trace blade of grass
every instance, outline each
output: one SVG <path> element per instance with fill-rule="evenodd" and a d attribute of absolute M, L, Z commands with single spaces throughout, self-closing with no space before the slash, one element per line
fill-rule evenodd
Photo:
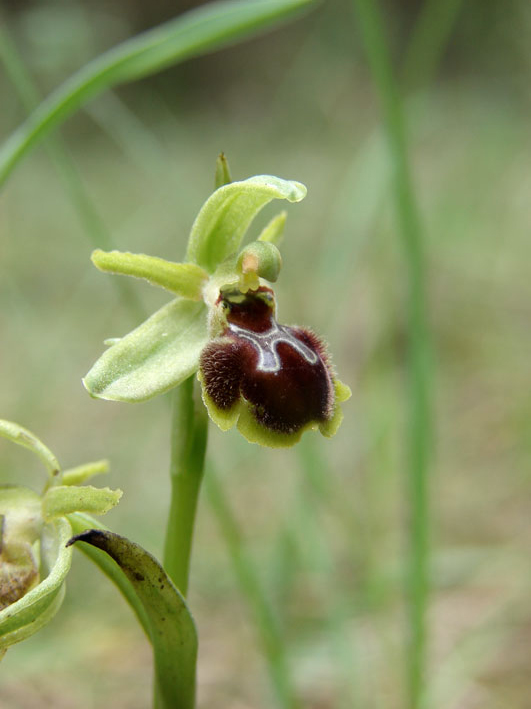
<path fill-rule="evenodd" d="M 327 222 L 330 234 L 337 234 L 335 248 L 326 248 L 319 261 L 319 274 L 328 294 L 327 303 L 339 299 L 352 275 L 352 266 L 370 231 L 370 227 L 381 213 L 382 203 L 388 188 L 389 158 L 386 153 L 385 138 L 382 128 L 378 125 L 369 135 L 353 161 L 348 165 L 340 188 L 328 203 L 330 207 Z M 409 94 L 413 89 L 425 89 L 433 79 L 448 43 L 464 0 L 427 0 L 423 5 L 413 29 L 404 58 L 401 73 L 403 90 Z M 421 124 L 424 106 L 410 99 L 406 105 L 408 118 L 415 125 Z M 344 327 L 340 319 L 341 309 L 335 309 L 334 313 L 326 313 L 326 321 L 335 328 Z"/>
<path fill-rule="evenodd" d="M 100 216 L 85 187 L 74 162 L 60 136 L 56 135 L 49 138 L 45 144 L 49 156 L 56 168 L 64 188 L 78 216 L 85 235 L 94 248 L 99 247 L 111 251 L 115 246 L 111 235 Z M 4 24 L 0 21 L 0 60 L 4 66 L 6 73 L 26 110 L 30 112 L 39 104 L 40 97 L 27 70 L 14 42 L 4 28 Z M 136 292 L 130 282 L 122 282 L 118 279 L 112 279 L 114 284 L 123 300 L 127 303 L 134 317 L 141 320 L 145 318 L 145 313 Z"/>
<path fill-rule="evenodd" d="M 211 464 L 209 464 L 205 477 L 206 492 L 211 506 L 214 511 L 229 553 L 234 572 L 244 595 L 255 618 L 256 625 L 264 650 L 270 675 L 278 705 L 284 709 L 295 709 L 299 707 L 289 670 L 287 658 L 278 620 L 272 609 L 260 579 L 246 551 L 241 531 L 225 496 L 223 489 Z"/>
<path fill-rule="evenodd" d="M 393 74 L 391 59 L 385 37 L 380 10 L 374 0 L 354 0 L 362 36 L 373 77 L 382 103 L 383 118 L 393 170 L 392 187 L 396 204 L 397 218 L 407 270 L 408 300 L 407 306 L 409 347 L 408 355 L 409 385 L 408 487 L 410 508 L 408 585 L 409 599 L 409 639 L 408 666 L 409 706 L 414 709 L 420 706 L 426 663 L 426 617 L 428 601 L 429 525 L 429 498 L 428 481 L 432 432 L 431 381 L 429 347 L 429 335 L 426 308 L 425 268 L 421 229 L 410 169 L 401 97 L 397 83 Z"/>
<path fill-rule="evenodd" d="M 50 131 L 63 122 L 81 106 L 99 93 L 115 85 L 140 79 L 189 58 L 201 55 L 229 45 L 243 38 L 247 38 L 311 4 L 315 0 L 234 0 L 208 4 L 132 38 L 106 52 L 87 64 L 54 91 L 11 136 L 0 151 L 0 186 L 4 183 L 20 159 Z"/>

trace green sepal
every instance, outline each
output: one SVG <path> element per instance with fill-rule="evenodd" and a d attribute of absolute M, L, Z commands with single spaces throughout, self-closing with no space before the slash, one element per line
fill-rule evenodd
<path fill-rule="evenodd" d="M 58 518 L 44 526 L 41 538 L 41 581 L 18 600 L 10 604 L 0 611 L 0 651 L 15 643 L 22 641 L 39 630 L 50 621 L 61 605 L 64 595 L 64 581 L 70 567 L 72 551 L 65 546 L 72 533 L 69 523 L 64 518 Z"/>
<path fill-rule="evenodd" d="M 202 296 L 202 289 L 208 277 L 207 273 L 194 263 L 175 263 L 156 257 L 146 255 L 115 251 L 107 252 L 97 249 L 91 255 L 92 262 L 101 271 L 115 274 L 132 276 L 146 280 L 153 285 L 159 286 L 171 292 L 175 295 L 194 300 L 200 300 Z"/>
<path fill-rule="evenodd" d="M 33 433 L 16 423 L 0 419 L 0 435 L 6 438 L 12 442 L 28 449 L 37 455 L 44 464 L 49 472 L 50 478 L 59 478 L 60 474 L 60 466 L 56 457 L 44 443 Z"/>
<path fill-rule="evenodd" d="M 83 380 L 84 385 L 92 396 L 104 399 L 131 402 L 143 401 L 166 391 L 182 382 L 197 370 L 201 351 L 208 341 L 206 308 L 204 304 L 181 299 L 177 299 L 164 306 L 142 324 L 104 352 Z"/>
<path fill-rule="evenodd" d="M 287 218 L 287 211 L 283 211 L 271 219 L 271 220 L 264 228 L 258 237 L 258 241 L 269 243 L 271 243 L 277 246 L 280 244 L 283 238 L 285 226 Z"/>
<path fill-rule="evenodd" d="M 55 517 L 62 516 L 76 512 L 80 512 L 99 515 L 104 514 L 117 505 L 123 494 L 121 490 L 112 490 L 108 487 L 98 488 L 91 486 L 63 486 L 53 486 L 45 493 L 42 503 L 42 510 L 44 519 L 49 520 Z"/>
<path fill-rule="evenodd" d="M 187 260 L 196 263 L 210 273 L 214 272 L 217 266 L 233 253 L 237 252 L 248 228 L 257 213 L 267 204 L 274 199 L 285 199 L 291 202 L 298 202 L 306 196 L 306 187 L 298 182 L 283 180 L 274 176 L 260 175 L 243 181 L 233 182 L 216 190 L 202 207 L 193 225 L 188 243 Z"/>
<path fill-rule="evenodd" d="M 197 634 L 193 619 L 184 599 L 167 575 L 160 563 L 150 554 L 140 546 L 121 536 L 110 532 L 94 529 L 82 533 L 70 540 L 69 544 L 79 541 L 85 542 L 105 551 L 121 568 L 133 586 L 146 612 L 153 647 L 155 668 L 158 690 L 163 706 L 178 709 L 190 709 L 194 708 L 195 688 L 195 667 L 197 652 Z"/>
<path fill-rule="evenodd" d="M 62 484 L 65 485 L 81 485 L 89 479 L 97 475 L 106 474 L 109 469 L 109 460 L 99 460 L 77 466 L 63 471 Z"/>

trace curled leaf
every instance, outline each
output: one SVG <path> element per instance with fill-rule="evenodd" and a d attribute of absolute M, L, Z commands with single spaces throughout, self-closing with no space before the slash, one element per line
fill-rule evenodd
<path fill-rule="evenodd" d="M 124 537 L 107 531 L 93 529 L 82 533 L 71 539 L 69 544 L 81 541 L 103 550 L 116 561 L 132 584 L 146 612 L 154 652 L 155 670 L 160 694 L 163 700 L 163 706 L 178 709 L 192 709 L 194 705 L 195 689 L 195 667 L 197 652 L 197 635 L 194 622 L 184 599 L 167 575 L 160 563 L 143 548 Z"/>

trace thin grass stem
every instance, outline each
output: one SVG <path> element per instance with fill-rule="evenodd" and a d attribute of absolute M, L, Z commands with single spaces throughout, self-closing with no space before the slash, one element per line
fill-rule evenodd
<path fill-rule="evenodd" d="M 426 307 L 425 266 L 420 221 L 411 176 L 401 98 L 392 69 L 391 59 L 385 37 L 381 14 L 374 0 L 354 0 L 362 36 L 372 73 L 382 102 L 383 118 L 392 166 L 392 186 L 396 204 L 397 218 L 407 270 L 408 298 L 407 306 L 409 347 L 408 356 L 409 381 L 408 486 L 410 513 L 409 536 L 409 564 L 407 574 L 409 602 L 409 641 L 408 666 L 409 708 L 419 708 L 424 679 L 426 661 L 429 543 L 429 499 L 428 480 L 432 434 L 431 369 L 428 325 Z"/>
<path fill-rule="evenodd" d="M 290 672 L 286 652 L 278 619 L 273 610 L 262 583 L 246 551 L 242 533 L 216 474 L 209 462 L 205 484 L 207 495 L 215 514 L 231 560 L 235 576 L 254 616 L 256 625 L 264 651 L 278 706 L 284 709 L 298 709 L 300 705 L 297 699 Z"/>

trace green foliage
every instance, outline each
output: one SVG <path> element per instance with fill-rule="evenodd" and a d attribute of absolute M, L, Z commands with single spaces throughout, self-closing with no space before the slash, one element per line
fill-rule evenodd
<path fill-rule="evenodd" d="M 108 531 L 93 529 L 82 533 L 71 539 L 69 543 L 84 542 L 104 551 L 118 564 L 132 585 L 143 607 L 149 624 L 148 629 L 153 646 L 157 684 L 158 708 L 163 709 L 192 709 L 195 705 L 195 667 L 197 651 L 197 635 L 193 619 L 183 598 L 158 561 L 140 546 L 121 536 Z"/>
<path fill-rule="evenodd" d="M 131 39 L 105 53 L 85 66 L 42 102 L 26 122 L 13 134 L 0 151 L 0 186 L 5 181 L 20 159 L 50 131 L 64 121 L 84 104 L 101 92 L 118 84 L 139 79 L 185 60 L 227 45 L 262 29 L 311 4 L 314 0 L 236 0 L 208 4 Z"/>

